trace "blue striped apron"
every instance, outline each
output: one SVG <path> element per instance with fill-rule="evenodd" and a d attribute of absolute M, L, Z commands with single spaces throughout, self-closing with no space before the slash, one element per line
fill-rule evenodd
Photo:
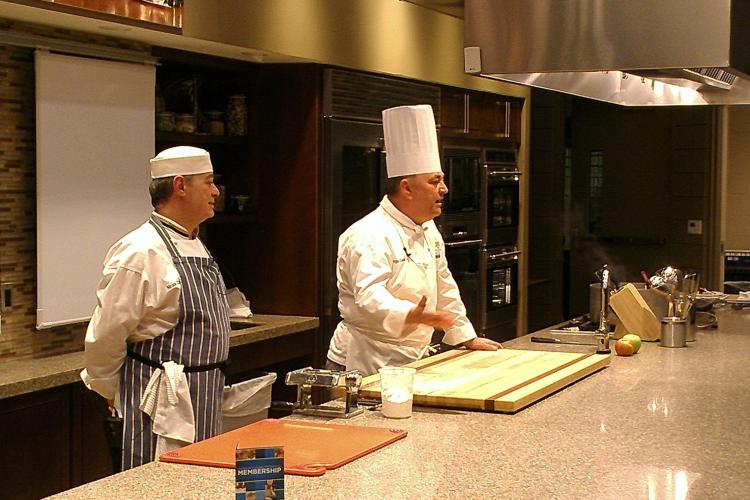
<path fill-rule="evenodd" d="M 128 345 L 128 350 L 141 360 L 128 356 L 120 373 L 120 401 L 124 419 L 123 440 L 123 470 L 152 461 L 156 443 L 156 435 L 151 431 L 151 418 L 140 410 L 141 397 L 155 368 L 141 361 L 150 359 L 154 365 L 171 360 L 186 367 L 196 367 L 199 371 L 186 373 L 195 417 L 195 440 L 199 441 L 221 433 L 221 405 L 225 374 L 218 368 L 200 370 L 204 366 L 222 362 L 227 359 L 229 347 L 230 319 L 229 307 L 226 298 L 226 288 L 214 258 L 180 256 L 163 223 L 153 215 L 149 221 L 166 244 L 180 277 L 181 285 L 178 319 L 175 327 L 156 338 Z"/>

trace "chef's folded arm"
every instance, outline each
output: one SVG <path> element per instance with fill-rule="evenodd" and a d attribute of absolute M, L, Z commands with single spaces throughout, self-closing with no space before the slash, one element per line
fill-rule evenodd
<path fill-rule="evenodd" d="M 114 398 L 117 392 L 119 380 L 119 373 L 126 356 L 126 341 L 135 330 L 144 315 L 143 300 L 133 300 L 133 297 L 142 297 L 145 285 L 140 273 L 120 266 L 114 273 L 105 277 L 110 282 L 98 292 L 98 303 L 88 327 L 85 338 L 85 367 L 81 375 L 86 386 L 109 400 Z M 101 307 L 101 304 L 116 304 L 116 307 Z"/>

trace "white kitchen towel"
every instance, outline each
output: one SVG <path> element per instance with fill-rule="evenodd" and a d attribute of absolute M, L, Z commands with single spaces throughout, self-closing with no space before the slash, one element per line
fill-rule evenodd
<path fill-rule="evenodd" d="M 152 421 L 152 430 L 157 436 L 156 456 L 194 442 L 195 432 L 195 419 L 188 384 L 183 365 L 170 361 L 163 364 L 163 369 L 155 370 L 148 383 L 142 398 L 140 409 L 149 415 Z"/>
<path fill-rule="evenodd" d="M 253 314 L 249 306 L 250 305 L 244 294 L 236 287 L 235 287 L 227 291 L 227 299 L 230 309 L 230 316 L 237 318 L 247 318 L 252 316 Z"/>

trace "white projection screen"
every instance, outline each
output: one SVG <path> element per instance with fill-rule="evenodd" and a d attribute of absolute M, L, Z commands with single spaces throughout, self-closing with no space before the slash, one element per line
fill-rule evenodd
<path fill-rule="evenodd" d="M 68 56 L 37 50 L 35 57 L 36 123 L 37 293 L 37 329 L 88 321 L 96 304 L 96 288 L 100 279 L 103 260 L 108 248 L 123 235 L 144 222 L 151 210 L 148 193 L 148 160 L 154 154 L 154 121 L 155 69 L 153 65 Z"/>

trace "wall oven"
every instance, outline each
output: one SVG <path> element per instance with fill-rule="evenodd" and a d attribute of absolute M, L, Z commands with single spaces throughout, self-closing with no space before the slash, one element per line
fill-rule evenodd
<path fill-rule="evenodd" d="M 487 246 L 506 245 L 514 245 L 517 241 L 519 218 L 519 202 L 520 172 L 517 165 L 517 154 L 515 149 L 492 149 L 488 148 L 483 150 L 483 157 L 481 185 L 482 190 L 481 221 L 481 236 Z"/>
<path fill-rule="evenodd" d="M 518 308 L 518 269 L 519 253 L 516 245 L 519 216 L 519 178 L 516 149 L 484 148 L 460 148 L 444 147 L 443 152 L 443 169 L 449 191 L 443 203 L 443 214 L 436 222 L 446 242 L 446 255 L 450 269 L 457 283 L 469 317 L 479 334 L 498 341 L 504 341 L 516 337 L 516 316 Z"/>
<path fill-rule="evenodd" d="M 323 177 L 322 216 L 321 222 L 323 244 L 321 250 L 322 313 L 320 318 L 321 328 L 329 337 L 339 320 L 336 274 L 337 243 L 339 235 L 349 226 L 376 208 L 384 194 L 385 170 L 382 124 L 329 118 L 324 121 L 327 140 L 324 147 L 325 168 Z"/>
<path fill-rule="evenodd" d="M 436 221 L 445 240 L 450 241 L 462 241 L 480 238 L 481 178 L 481 149 L 475 148 L 444 147 L 442 157 L 442 164 L 446 184 L 449 190 L 443 201 L 441 217 Z"/>
<path fill-rule="evenodd" d="M 518 302 L 518 263 L 520 253 L 515 245 L 507 246 L 486 247 L 482 249 L 480 263 L 480 273 L 483 278 L 483 284 L 480 295 L 480 313 L 481 335 L 497 341 L 504 341 L 516 337 L 516 318 Z"/>
<path fill-rule="evenodd" d="M 478 239 L 470 240 L 445 242 L 445 252 L 449 268 L 453 277 L 457 284 L 467 312 L 467 317 L 475 328 L 479 328 L 481 316 L 480 299 L 483 280 L 480 271 L 480 259 L 482 248 L 482 242 Z"/>
<path fill-rule="evenodd" d="M 481 149 L 475 148 L 444 147 L 443 152 L 443 169 L 446 182 L 449 187 L 449 191 L 444 199 L 443 208 L 445 214 L 476 212 L 480 210 L 480 179 Z"/>
<path fill-rule="evenodd" d="M 442 215 L 435 221 L 445 241 L 445 252 L 449 267 L 458 287 L 467 312 L 467 317 L 478 331 L 480 318 L 480 294 L 483 281 L 479 271 L 480 256 L 483 242 L 480 238 L 481 228 L 480 212 L 481 206 L 481 148 L 445 146 L 442 151 L 442 165 L 448 192 L 443 200 Z"/>

